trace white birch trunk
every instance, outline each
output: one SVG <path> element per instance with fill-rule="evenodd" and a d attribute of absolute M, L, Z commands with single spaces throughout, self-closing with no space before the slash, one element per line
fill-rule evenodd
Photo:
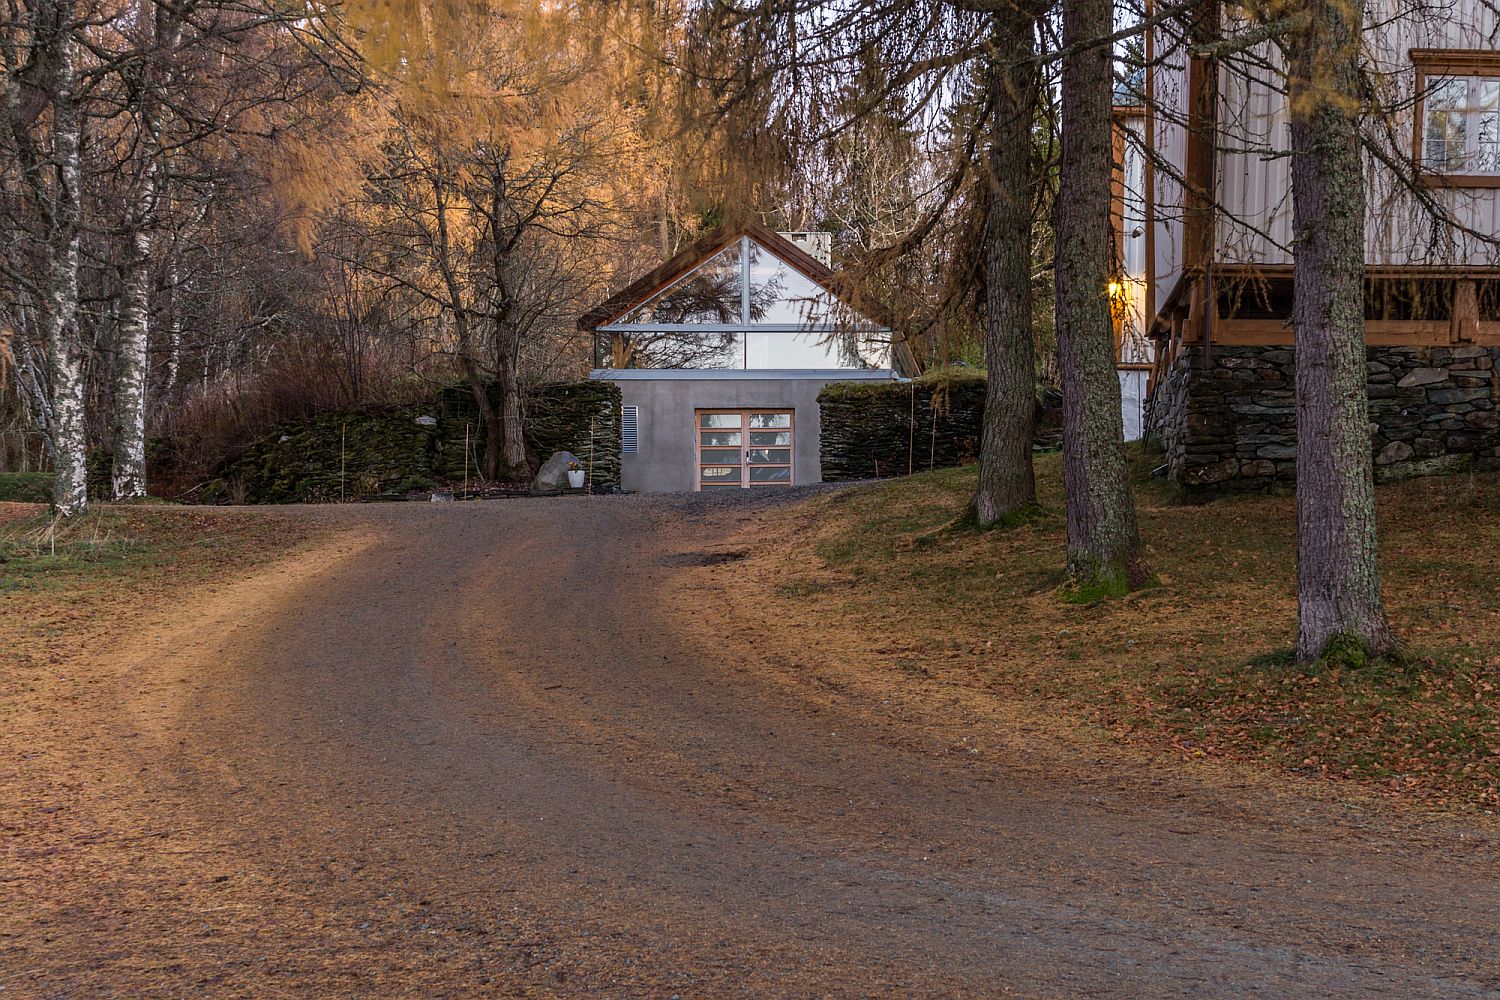
<path fill-rule="evenodd" d="M 57 38 L 53 40 L 51 150 L 55 179 L 52 226 L 49 242 L 48 281 L 45 320 L 52 387 L 52 423 L 50 429 L 55 470 L 54 507 L 58 516 L 73 517 L 87 510 L 87 441 L 85 420 L 84 349 L 78 322 L 80 237 L 79 228 L 81 192 L 80 125 L 76 96 L 75 44 L 72 38 L 73 4 L 61 1 L 57 11 Z"/>
<path fill-rule="evenodd" d="M 173 14 L 150 0 L 139 4 L 141 24 L 150 26 L 146 39 L 148 54 L 135 113 L 139 135 L 134 203 L 129 210 L 130 227 L 124 270 L 114 395 L 112 495 L 118 500 L 142 497 L 147 493 L 145 453 L 149 366 L 150 272 L 152 252 L 152 229 L 156 220 L 162 173 L 156 86 L 170 82 L 168 74 L 158 61 L 169 57 L 181 37 L 181 24 Z"/>
<path fill-rule="evenodd" d="M 23 296 L 18 296 L 17 314 L 18 318 L 16 335 L 10 342 L 10 358 L 19 394 L 33 422 L 41 433 L 47 461 L 56 465 L 51 434 L 52 416 L 51 404 L 43 371 L 44 361 L 39 361 L 33 350 L 31 337 L 38 330 L 38 318 L 35 310 L 27 306 Z"/>
<path fill-rule="evenodd" d="M 169 265 L 168 276 L 169 297 L 166 330 L 167 341 L 160 382 L 160 392 L 162 400 L 170 400 L 175 389 L 180 369 L 182 337 L 181 304 L 181 283 L 177 265 L 173 262 Z"/>
<path fill-rule="evenodd" d="M 151 237 L 143 221 L 138 221 L 130 238 L 124 270 L 115 373 L 114 402 L 112 492 L 116 501 L 146 496 L 145 450 L 147 398 Z M 154 197 L 151 181 L 144 181 L 139 195 L 143 201 Z M 143 203 L 141 215 L 149 213 L 149 206 Z"/>

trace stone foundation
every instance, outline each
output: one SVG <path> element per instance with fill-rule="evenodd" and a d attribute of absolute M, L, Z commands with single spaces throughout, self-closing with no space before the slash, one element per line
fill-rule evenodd
<path fill-rule="evenodd" d="M 1148 405 L 1147 426 L 1165 451 L 1168 476 L 1191 492 L 1290 490 L 1295 480 L 1295 350 L 1289 347 L 1212 347 L 1208 365 L 1202 364 L 1203 348 L 1186 349 L 1155 390 Z M 1367 349 L 1368 388 L 1376 479 L 1382 481 L 1469 469 L 1500 470 L 1500 348 L 1469 347 L 1387 348 Z"/>

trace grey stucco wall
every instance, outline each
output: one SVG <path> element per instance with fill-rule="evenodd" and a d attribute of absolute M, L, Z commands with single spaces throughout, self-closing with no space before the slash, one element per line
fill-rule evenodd
<path fill-rule="evenodd" d="M 693 491 L 696 484 L 695 411 L 699 409 L 748 409 L 757 408 L 791 410 L 794 414 L 793 480 L 797 485 L 822 482 L 819 446 L 821 427 L 817 396 L 829 382 L 860 380 L 857 373 L 814 377 L 730 379 L 720 378 L 611 378 L 607 373 L 599 377 L 613 381 L 621 389 L 622 405 L 639 407 L 638 452 L 621 456 L 621 484 L 626 491 L 665 492 Z"/>

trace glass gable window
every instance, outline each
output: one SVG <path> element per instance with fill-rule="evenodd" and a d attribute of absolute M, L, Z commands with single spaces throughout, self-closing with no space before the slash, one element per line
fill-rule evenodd
<path fill-rule="evenodd" d="M 741 265 L 741 246 L 737 243 L 728 247 L 646 303 L 626 315 L 619 322 L 629 324 L 738 324 L 742 315 L 743 295 L 743 269 Z"/>
<path fill-rule="evenodd" d="M 749 289 L 747 322 L 757 324 L 790 325 L 824 327 L 836 322 L 842 307 L 835 296 L 753 241 L 747 240 L 749 261 Z"/>
<path fill-rule="evenodd" d="M 733 369 L 878 369 L 890 366 L 890 331 L 853 311 L 822 285 L 755 240 L 743 236 L 618 319 L 599 327 L 601 355 L 614 368 Z"/>
<path fill-rule="evenodd" d="M 1428 79 L 1422 99 L 1421 148 L 1422 167 L 1431 173 L 1450 176 L 1500 176 L 1500 75 L 1490 76 L 1447 76 Z"/>

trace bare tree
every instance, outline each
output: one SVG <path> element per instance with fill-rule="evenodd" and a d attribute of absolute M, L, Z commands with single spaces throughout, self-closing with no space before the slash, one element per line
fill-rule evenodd
<path fill-rule="evenodd" d="M 9 81 L 6 114 L 35 218 L 40 224 L 44 239 L 45 274 L 38 298 L 49 362 L 48 430 L 55 473 L 54 508 L 60 516 L 77 516 L 88 508 L 84 370 L 86 346 L 79 324 L 81 217 L 82 210 L 81 115 L 78 82 L 77 9 L 72 0 L 53 0 L 27 10 L 32 18 L 29 35 L 37 58 L 28 64 L 31 72 Z M 46 120 L 45 137 L 39 137 L 33 126 L 40 119 Z"/>

